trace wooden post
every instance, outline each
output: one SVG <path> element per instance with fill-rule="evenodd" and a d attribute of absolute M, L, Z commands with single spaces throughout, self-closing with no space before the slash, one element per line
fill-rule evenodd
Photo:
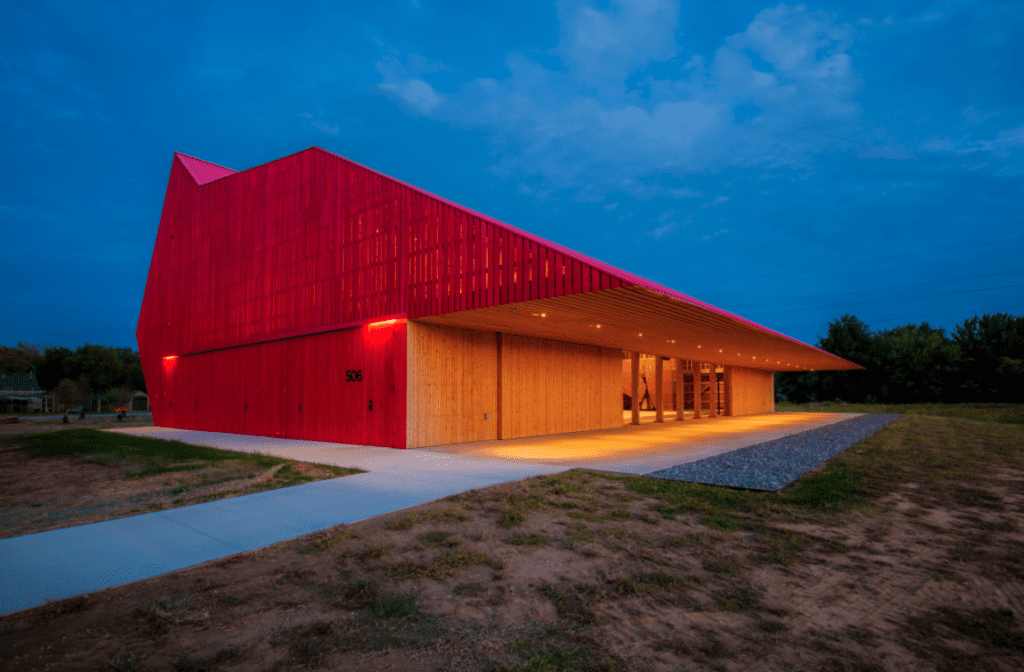
<path fill-rule="evenodd" d="M 664 385 L 663 360 L 661 356 L 655 355 L 655 382 L 656 390 L 655 397 L 656 423 L 664 423 L 663 390 Z"/>
<path fill-rule="evenodd" d="M 694 410 L 694 418 L 698 419 L 702 417 L 702 401 L 701 362 L 697 361 L 692 361 L 693 377 L 693 388 Z"/>
<path fill-rule="evenodd" d="M 676 379 L 675 383 L 676 399 L 676 421 L 683 421 L 685 418 L 684 414 L 685 398 L 684 373 L 683 359 L 676 359 Z"/>
<path fill-rule="evenodd" d="M 497 393 L 495 419 L 496 425 L 496 439 L 503 439 L 505 434 L 503 426 L 504 417 L 503 410 L 503 337 L 502 332 L 496 332 L 496 357 L 497 361 L 496 384 Z"/>
<path fill-rule="evenodd" d="M 710 386 L 712 401 L 711 417 L 718 417 L 720 413 L 720 408 L 721 388 L 717 373 L 717 364 L 709 363 L 710 377 Z"/>
<path fill-rule="evenodd" d="M 636 425 L 640 425 L 639 402 L 640 353 L 634 351 L 631 355 L 631 424 Z"/>
<path fill-rule="evenodd" d="M 725 399 L 724 403 L 726 416 L 734 416 L 732 403 L 733 383 L 732 377 L 733 375 L 733 367 L 728 365 L 724 365 L 724 378 L 723 382 L 724 386 L 724 395 Z"/>

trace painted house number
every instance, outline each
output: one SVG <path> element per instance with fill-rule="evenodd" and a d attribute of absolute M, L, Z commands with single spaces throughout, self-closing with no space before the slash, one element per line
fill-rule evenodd
<path fill-rule="evenodd" d="M 362 381 L 362 370 L 346 370 L 346 382 L 355 382 Z"/>

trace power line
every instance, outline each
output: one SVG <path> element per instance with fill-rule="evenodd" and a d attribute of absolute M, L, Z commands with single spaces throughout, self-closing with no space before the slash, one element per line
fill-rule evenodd
<path fill-rule="evenodd" d="M 953 315 L 969 315 L 992 314 L 996 313 L 1009 312 L 1010 310 L 1024 308 L 1024 304 L 1010 306 L 998 311 L 959 311 L 955 312 L 907 318 L 908 317 L 889 318 L 873 320 L 875 322 L 888 322 L 908 320 L 923 320 L 938 317 L 943 317 Z"/>
<path fill-rule="evenodd" d="M 1008 312 L 1015 309 L 1024 308 L 1024 304 L 1005 307 L 999 310 L 989 311 L 985 311 L 971 310 L 911 317 L 903 316 L 899 317 L 872 319 L 864 319 L 858 318 L 870 327 L 873 324 L 891 322 L 911 322 L 917 320 L 926 320 L 939 317 L 947 317 L 953 315 L 977 316 L 985 314 L 992 314 Z M 794 331 L 791 327 L 788 331 Z M 781 330 L 781 327 L 775 327 Z"/>
<path fill-rule="evenodd" d="M 888 298 L 865 301 L 855 302 L 851 305 L 867 305 L 881 303 L 904 301 L 911 301 L 930 298 L 953 296 L 959 294 L 973 293 L 987 291 L 1009 288 L 1022 288 L 1024 285 L 1020 284 L 1016 284 L 985 288 L 960 291 L 914 297 L 905 297 L 897 299 Z M 779 311 L 774 311 L 762 313 L 748 314 L 743 317 L 755 317 L 767 315 L 782 314 L 796 312 L 819 310 L 824 310 L 835 306 L 821 306 L 813 308 L 801 308 Z"/>
<path fill-rule="evenodd" d="M 846 296 L 850 295 L 884 291 L 913 287 L 964 281 L 1024 273 L 1024 269 L 1021 270 L 961 278 L 920 283 L 916 283 L 866 290 L 859 290 L 845 293 L 839 296 Z M 744 304 L 722 307 L 728 310 L 756 305 L 765 305 L 773 303 L 796 301 L 802 299 L 781 299 L 775 301 Z M 966 290 L 964 291 L 986 291 L 985 290 Z M 997 289 L 1003 287 L 998 287 L 990 289 Z"/>
<path fill-rule="evenodd" d="M 951 246 L 923 250 L 927 254 L 937 252 L 981 245 L 995 244 L 1022 239 L 1024 236 L 1012 236 L 1006 238 L 984 241 L 966 242 Z M 872 257 L 861 257 L 857 259 L 848 259 L 844 260 L 847 264 L 856 263 L 860 264 L 869 263 L 892 259 L 907 260 L 906 255 L 888 255 Z M 795 274 L 792 268 L 756 275 L 749 275 L 738 278 L 734 282 L 741 282 L 754 279 L 770 277 L 787 274 Z M 720 285 L 722 280 L 716 280 L 693 284 L 687 284 L 687 288 L 697 288 L 712 285 Z M 835 268 L 834 262 L 811 267 L 802 267 L 800 271 L 810 271 L 825 268 Z"/>

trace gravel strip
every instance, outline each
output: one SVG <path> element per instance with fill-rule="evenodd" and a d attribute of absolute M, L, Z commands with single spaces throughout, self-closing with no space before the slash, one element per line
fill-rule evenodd
<path fill-rule="evenodd" d="M 830 425 L 739 449 L 719 455 L 649 473 L 649 477 L 760 490 L 777 491 L 819 465 L 867 438 L 899 417 L 895 414 L 868 414 Z"/>

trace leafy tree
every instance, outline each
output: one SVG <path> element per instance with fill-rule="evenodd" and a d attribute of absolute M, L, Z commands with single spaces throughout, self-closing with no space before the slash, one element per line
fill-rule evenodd
<path fill-rule="evenodd" d="M 81 398 L 81 394 L 75 382 L 66 378 L 60 381 L 54 388 L 55 399 L 57 403 L 65 412 Z"/>
<path fill-rule="evenodd" d="M 146 391 L 146 386 L 139 353 L 129 348 L 120 348 L 117 350 L 123 369 L 123 380 L 118 383 L 125 385 L 132 391 Z"/>
<path fill-rule="evenodd" d="M 77 349 L 72 355 L 65 360 L 65 373 L 68 377 L 79 378 L 84 375 L 88 380 L 91 387 L 98 390 L 104 390 L 124 381 L 123 365 L 119 356 L 117 349 L 105 346 L 86 344 Z"/>
<path fill-rule="evenodd" d="M 92 391 L 92 389 L 89 378 L 85 374 L 81 374 L 76 382 L 76 386 L 79 393 L 79 402 L 83 409 L 87 411 L 91 410 L 90 406 Z"/>
<path fill-rule="evenodd" d="M 41 347 L 19 342 L 16 348 L 0 345 L 0 372 L 13 373 L 27 373 L 33 370 L 43 358 Z"/>
<path fill-rule="evenodd" d="M 962 399 L 984 401 L 1024 401 L 1024 316 L 1012 316 L 1007 313 L 996 313 L 969 318 L 955 328 L 952 337 L 962 353 L 962 361 L 958 383 Z"/>
<path fill-rule="evenodd" d="M 948 339 L 943 328 L 935 329 L 924 323 L 918 326 L 908 325 L 876 333 L 873 341 L 872 372 L 879 399 L 886 403 L 904 403 L 946 401 L 955 399 L 957 395 L 955 380 L 958 370 L 960 355 L 960 348 Z"/>
<path fill-rule="evenodd" d="M 46 347 L 36 370 L 37 374 L 37 380 L 41 388 L 45 390 L 51 390 L 56 388 L 63 378 L 67 378 L 64 367 L 65 360 L 72 355 L 72 350 L 66 347 Z"/>
<path fill-rule="evenodd" d="M 831 322 L 826 336 L 819 339 L 818 347 L 826 351 L 865 367 L 870 367 L 872 362 L 872 336 L 867 324 L 852 315 L 847 314 Z M 841 399 L 847 401 L 863 401 L 865 397 L 871 393 L 872 385 L 871 376 L 864 371 L 855 370 L 851 371 L 832 371 L 810 372 L 817 375 L 804 377 L 804 385 L 814 385 L 814 392 L 816 397 L 823 400 Z"/>

